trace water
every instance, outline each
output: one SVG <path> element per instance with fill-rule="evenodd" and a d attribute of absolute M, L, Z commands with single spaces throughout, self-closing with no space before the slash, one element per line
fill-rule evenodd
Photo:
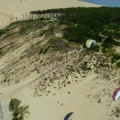
<path fill-rule="evenodd" d="M 82 1 L 92 3 L 97 4 L 108 7 L 120 7 L 120 0 L 79 0 Z"/>

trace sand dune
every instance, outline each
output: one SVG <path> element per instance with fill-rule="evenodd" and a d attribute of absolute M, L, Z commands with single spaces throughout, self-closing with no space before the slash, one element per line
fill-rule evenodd
<path fill-rule="evenodd" d="M 61 71 L 65 72 L 64 66 L 66 66 L 70 64 L 72 65 L 73 61 L 77 60 L 79 56 L 77 56 L 63 66 L 57 71 L 56 69 L 56 77 L 54 81 L 54 76 L 53 72 L 45 77 L 48 81 L 44 82 L 44 77 L 38 80 L 36 83 L 28 84 L 29 83 L 35 79 L 40 76 L 41 73 L 38 74 L 34 71 L 27 77 L 22 80 L 18 83 L 13 85 L 4 86 L 4 84 L 3 83 L 0 87 L 0 92 L 2 93 L 0 97 L 2 101 L 3 113 L 4 120 L 11 120 L 11 117 L 7 107 L 11 98 L 16 98 L 20 100 L 21 100 L 23 105 L 29 105 L 29 109 L 30 115 L 29 115 L 24 119 L 27 120 L 63 120 L 66 115 L 70 112 L 73 112 L 73 115 L 71 116 L 71 120 L 81 119 L 84 120 L 115 120 L 119 119 L 111 114 L 113 113 L 110 111 L 115 109 L 115 106 L 119 106 L 119 102 L 113 102 L 111 95 L 112 91 L 116 87 L 116 83 L 113 82 L 115 81 L 109 81 L 109 83 L 107 79 L 100 78 L 99 74 L 95 74 L 92 70 L 83 77 L 81 76 L 85 75 L 81 72 L 85 72 L 80 70 L 80 73 L 75 72 L 69 73 L 68 78 L 67 78 L 65 73 L 63 77 Z M 14 51 L 11 52 L 11 55 L 7 55 L 2 58 L 5 58 L 0 61 L 4 60 L 8 60 L 8 63 L 4 63 L 4 64 L 8 64 L 12 62 L 12 59 L 16 59 L 13 56 L 20 57 L 16 55 L 16 51 L 19 56 L 21 52 L 20 49 L 19 47 L 18 50 Z M 44 85 L 42 90 L 42 85 L 38 86 L 40 81 Z M 18 67 L 28 64 L 25 62 Z M 50 66 L 47 66 L 46 70 L 50 70 Z M 87 56 L 89 59 L 89 55 L 84 57 L 87 61 Z M 41 56 L 41 60 L 45 60 L 45 58 Z M 23 44 L 22 49 L 22 50 L 26 48 Z M 44 86 L 48 86 L 47 87 L 44 91 Z M 54 82 L 50 82 L 53 78 Z M 1 71 L 4 68 L 0 67 Z M 29 46 L 29 43 L 25 43 L 28 44 Z M 14 73 L 13 76 L 15 76 Z M 95 55 L 93 58 L 94 59 Z M 43 73 L 45 72 L 44 70 Z"/>
<path fill-rule="evenodd" d="M 9 112 L 7 107 L 10 101 L 11 97 L 21 100 L 23 105 L 29 105 L 29 110 L 30 114 L 24 120 L 63 120 L 66 115 L 70 112 L 73 112 L 73 115 L 71 116 L 71 120 L 115 120 L 119 119 L 115 116 L 113 116 L 111 111 L 117 106 L 119 106 L 119 102 L 113 102 L 111 98 L 111 94 L 116 86 L 116 81 L 109 81 L 109 83 L 107 79 L 100 78 L 99 74 L 96 74 L 92 71 L 91 71 L 85 75 L 81 72 L 85 71 L 78 71 L 81 73 L 74 72 L 70 72 L 68 76 L 64 75 L 65 69 L 63 66 L 56 72 L 57 76 L 54 76 L 53 72 L 46 77 L 46 82 L 43 82 L 45 78 L 41 78 L 36 84 L 27 84 L 39 77 L 42 72 L 45 73 L 45 70 L 51 69 L 54 65 L 53 61 L 53 66 L 47 65 L 44 70 L 44 66 L 40 67 L 39 65 L 40 73 L 38 73 L 34 70 L 30 70 L 31 74 L 21 80 L 17 84 L 7 85 L 3 83 L 0 87 L 0 97 L 2 101 L 3 113 L 4 120 L 10 120 L 12 119 Z M 21 19 L 23 14 L 27 13 L 31 10 L 36 10 L 41 9 L 39 10 L 54 8 L 79 7 L 98 7 L 98 5 L 88 3 L 74 0 L 63 0 L 65 1 L 57 0 L 17 0 L 0 0 L 0 26 L 1 28 L 7 24 L 12 23 L 11 17 L 17 17 Z M 17 62 L 13 60 L 19 60 L 21 56 L 20 55 L 25 51 L 30 48 L 30 44 L 27 42 L 14 51 L 11 51 L 10 54 L 5 55 L 0 61 L 0 71 L 5 70 L 9 72 L 14 67 L 19 73 L 22 71 L 23 76 L 29 69 L 26 68 L 26 72 L 23 68 L 24 66 L 30 68 L 30 69 L 36 65 L 40 64 L 40 61 L 48 60 L 47 57 L 49 56 L 43 56 L 36 62 L 35 56 L 32 56 L 33 61 L 30 59 L 24 60 L 22 65 L 19 61 L 16 66 L 10 64 Z M 77 59 L 78 61 L 78 55 L 75 59 L 70 61 L 64 65 L 66 67 L 73 64 Z M 13 76 L 13 80 L 20 76 L 22 74 L 17 74 L 15 70 L 12 71 Z M 33 39 L 31 36 L 31 41 L 36 46 L 40 39 Z M 86 60 L 90 57 L 86 55 L 87 56 L 83 56 Z M 26 38 L 19 38 L 24 41 Z M 37 86 L 40 85 L 40 80 L 43 86 Z M 0 76 L 0 81 L 1 83 L 2 76 Z M 48 87 L 44 90 L 44 86 Z M 9 64 L 8 68 L 5 67 Z M 72 51 L 74 53 L 78 51 Z M 70 56 L 68 53 L 66 56 Z M 95 64 L 95 61 L 91 61 Z M 34 66 L 30 65 L 34 63 Z M 95 56 L 92 58 L 96 59 Z M 18 39 L 15 41 L 19 41 Z"/>
<path fill-rule="evenodd" d="M 16 16 L 19 20 L 23 18 L 23 14 L 29 14 L 29 11 L 36 10 L 43 10 L 55 8 L 59 8 L 74 7 L 98 7 L 99 5 L 88 3 L 80 1 L 74 0 L 62 0 L 64 1 L 58 0 L 33 0 L 35 1 L 31 0 L 3 0 L 5 1 L 1 0 L 0 1 L 0 28 L 2 28 L 15 20 Z"/>

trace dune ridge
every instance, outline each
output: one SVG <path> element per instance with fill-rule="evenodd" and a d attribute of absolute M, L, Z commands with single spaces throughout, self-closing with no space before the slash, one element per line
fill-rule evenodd
<path fill-rule="evenodd" d="M 6 0 L 0 0 L 0 9 L 1 7 L 0 12 L 0 28 L 2 28 L 14 21 L 16 21 L 16 16 L 18 20 L 22 20 L 24 15 L 26 14 L 29 15 L 29 12 L 33 10 L 44 10 L 49 9 L 60 8 L 77 7 L 98 7 L 101 5 L 98 5 L 90 3 L 74 0 L 63 0 L 65 1 L 57 0 L 33 0 L 35 1 L 29 0 L 10 0 L 12 1 Z"/>

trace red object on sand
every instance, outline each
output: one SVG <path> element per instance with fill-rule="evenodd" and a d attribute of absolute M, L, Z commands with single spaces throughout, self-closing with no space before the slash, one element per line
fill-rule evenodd
<path fill-rule="evenodd" d="M 114 99 L 114 97 L 116 94 L 120 89 L 120 87 L 119 87 L 115 89 L 112 95 L 113 101 Z"/>

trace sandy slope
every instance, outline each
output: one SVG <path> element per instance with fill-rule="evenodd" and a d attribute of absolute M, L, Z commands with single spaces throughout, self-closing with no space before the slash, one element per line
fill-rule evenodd
<path fill-rule="evenodd" d="M 44 95 L 40 97 L 34 97 L 33 95 L 33 91 L 30 86 L 29 86 L 19 89 L 18 90 L 19 86 L 20 85 L 12 86 L 11 90 L 13 89 L 15 90 L 8 94 L 8 91 L 10 91 L 10 89 L 6 89 L 4 92 L 6 91 L 7 95 L 5 98 L 5 96 L 2 98 L 9 100 L 10 100 L 10 96 L 9 98 L 7 98 L 10 94 L 12 98 L 17 98 L 21 100 L 24 106 L 25 105 L 29 105 L 29 109 L 30 115 L 29 115 L 24 119 L 27 120 L 49 120 L 63 120 L 66 114 L 70 112 L 74 112 L 75 113 L 71 116 L 71 120 L 81 119 L 86 120 L 115 120 L 119 119 L 113 116 L 109 116 L 112 114 L 111 109 L 114 109 L 114 105 L 115 106 L 120 104 L 118 103 L 113 102 L 111 98 L 111 94 L 110 94 L 115 86 L 110 88 L 109 83 L 108 83 L 101 79 L 98 79 L 97 75 L 96 75 L 91 72 L 92 73 L 89 73 L 88 77 L 83 79 L 78 75 L 80 74 L 74 74 L 74 75 L 79 77 L 78 82 L 74 83 L 61 90 L 56 90 L 52 88 L 49 90 L 53 91 L 47 96 Z M 72 77 L 69 77 L 69 81 L 72 83 Z M 101 99 L 101 103 L 97 103 L 99 99 Z M 54 85 L 58 85 L 57 81 Z"/>
<path fill-rule="evenodd" d="M 27 120 L 63 120 L 66 114 L 70 112 L 74 112 L 75 113 L 71 116 L 71 120 L 117 120 L 118 118 L 112 115 L 111 117 L 112 112 L 111 112 L 115 107 L 120 105 L 119 102 L 115 102 L 111 99 L 111 95 L 114 89 L 118 86 L 117 82 L 113 81 L 108 81 L 107 79 L 99 78 L 98 79 L 98 74 L 94 74 L 92 70 L 85 78 L 81 77 L 81 75 L 76 72 L 71 73 L 68 78 L 68 80 L 65 79 L 67 78 L 61 77 L 60 79 L 56 79 L 55 83 L 51 83 L 49 87 L 46 89 L 50 91 L 49 95 L 47 93 L 41 90 L 39 94 L 36 94 L 34 84 L 30 85 L 28 83 L 38 77 L 39 77 L 39 73 L 38 75 L 34 70 L 29 76 L 24 78 L 23 81 L 22 81 L 17 84 L 9 86 L 5 86 L 1 85 L 0 88 L 0 93 L 2 93 L 0 97 L 2 101 L 3 110 L 4 116 L 4 120 L 11 120 L 11 117 L 7 107 L 10 101 L 10 97 L 14 98 L 14 97 L 19 99 L 20 100 L 21 100 L 23 105 L 29 105 L 29 109 L 30 115 L 29 115 L 24 119 Z M 16 16 L 21 18 L 23 14 L 27 13 L 31 10 L 43 9 L 73 7 L 81 6 L 88 7 L 98 6 L 96 5 L 87 3 L 73 0 L 63 0 L 65 1 L 57 0 L 51 0 L 53 1 L 47 0 L 24 0 L 20 1 L 14 0 L 0 0 L 0 19 L 1 27 L 11 22 L 13 20 L 10 20 L 11 16 Z M 30 47 L 29 43 L 25 44 L 20 48 L 8 55 L 7 55 L 1 59 L 0 60 L 0 70 L 1 70 L 10 63 L 14 62 L 13 59 L 17 60 L 23 51 Z M 69 81 L 71 84 L 67 85 L 67 83 L 65 88 L 58 85 L 62 84 L 63 80 Z M 47 69 L 50 69 L 51 66 L 47 66 L 46 70 Z M 65 71 L 62 67 L 60 71 Z M 19 67 L 23 66 L 20 63 L 18 67 Z M 27 66 L 28 63 L 23 63 Z M 57 75 L 59 76 L 59 70 Z M 0 75 L 0 81 L 1 79 L 2 75 L 1 77 Z"/>
<path fill-rule="evenodd" d="M 112 81 L 108 81 L 107 79 L 100 78 L 99 79 L 98 74 L 94 74 L 93 71 L 89 72 L 85 78 L 82 77 L 82 74 L 78 74 L 77 72 L 70 73 L 67 80 L 66 77 L 60 77 L 60 79 L 56 78 L 54 83 L 50 83 L 46 91 L 50 91 L 49 95 L 44 91 L 40 90 L 36 95 L 35 90 L 35 86 L 39 84 L 40 83 L 36 82 L 38 83 L 28 84 L 29 82 L 40 76 L 36 72 L 32 72 L 32 74 L 24 79 L 25 80 L 18 83 L 18 84 L 7 86 L 0 86 L 1 97 L 2 103 L 4 116 L 4 120 L 11 120 L 11 117 L 9 112 L 8 111 L 7 106 L 9 103 L 11 97 L 14 98 L 21 100 L 23 105 L 29 105 L 29 109 L 30 115 L 29 115 L 24 119 L 27 120 L 63 120 L 66 114 L 70 112 L 74 112 L 75 113 L 71 116 L 71 120 L 81 119 L 84 120 L 117 120 L 118 118 L 112 115 L 112 110 L 114 110 L 116 106 L 119 106 L 119 102 L 113 102 L 111 95 L 113 91 L 116 86 L 116 82 Z M 12 60 L 12 57 L 11 59 L 9 58 L 17 53 L 12 51 L 11 56 L 5 56 L 4 60 Z M 63 83 L 64 79 L 66 82 L 66 87 L 63 87 L 62 83 Z M 60 69 L 57 73 L 58 77 L 61 74 L 59 74 L 61 70 Z M 67 85 L 67 81 L 68 81 L 72 84 Z M 19 49 L 18 54 L 22 53 Z M 51 78 L 53 78 L 53 74 L 51 74 Z M 40 81 L 44 81 L 44 79 L 40 79 Z M 47 82 L 43 85 L 47 86 Z M 25 49 L 25 48 L 24 44 L 24 47 L 20 47 Z M 48 69 L 50 69 L 49 67 L 48 65 Z M 1 61 L 2 63 L 2 58 Z M 3 63 L 6 64 L 8 63 Z M 100 104 L 99 102 L 100 99 Z"/>
<path fill-rule="evenodd" d="M 29 13 L 29 11 L 34 10 L 41 10 L 54 8 L 58 8 L 75 7 L 98 7 L 98 5 L 93 4 L 79 1 L 75 0 L 47 0 L 19 0 L 0 0 L 0 28 L 1 28 L 6 25 L 10 23 L 11 22 L 16 20 L 16 16 L 19 20 L 22 19 L 24 14 L 28 15 Z"/>
<path fill-rule="evenodd" d="M 36 83 L 28 84 L 29 83 L 37 78 L 58 64 L 65 62 L 67 59 L 79 51 L 75 49 L 73 49 L 70 51 L 63 54 L 58 52 L 46 54 L 36 54 L 39 43 L 42 41 L 44 42 L 39 45 L 44 44 L 47 39 L 43 37 L 36 38 L 32 39 L 32 34 L 24 36 L 20 36 L 20 38 L 15 38 L 11 40 L 15 45 L 22 44 L 14 50 L 14 48 L 10 51 L 4 56 L 0 59 L 0 98 L 2 102 L 3 113 L 4 120 L 12 120 L 11 116 L 8 110 L 8 106 L 11 98 L 16 98 L 22 101 L 22 105 L 29 105 L 29 110 L 30 114 L 24 120 L 64 120 L 65 115 L 71 112 L 75 112 L 71 117 L 72 120 L 114 120 L 119 119 L 113 114 L 112 110 L 115 110 L 115 107 L 120 105 L 119 101 L 115 102 L 113 101 L 111 96 L 114 89 L 119 86 L 118 81 L 113 79 L 117 76 L 117 72 L 113 70 L 110 74 L 114 75 L 112 79 L 107 79 L 100 76 L 101 75 L 106 75 L 108 74 L 106 69 L 101 70 L 106 74 L 96 74 L 92 71 L 96 70 L 93 67 L 91 71 L 85 74 L 82 72 L 86 72 L 82 70 L 81 71 L 79 63 L 83 60 L 86 60 L 95 65 L 96 56 L 88 53 L 89 54 L 81 54 L 81 60 L 78 55 L 65 64 L 55 71 L 53 71 L 44 77 L 40 79 Z M 75 66 L 79 66 L 79 72 L 75 71 L 75 67 L 71 73 L 67 68 L 71 65 Z M 1 42 L 0 47 L 1 47 L 7 44 L 9 45 L 10 40 L 5 39 Z M 4 82 L 6 75 L 10 82 Z M 47 64 L 45 66 L 39 61 L 43 61 Z M 59 56 L 61 58 L 60 63 L 58 60 Z M 33 55 L 30 50 L 31 48 L 34 53 Z M 120 71 L 119 73 L 120 76 Z"/>

